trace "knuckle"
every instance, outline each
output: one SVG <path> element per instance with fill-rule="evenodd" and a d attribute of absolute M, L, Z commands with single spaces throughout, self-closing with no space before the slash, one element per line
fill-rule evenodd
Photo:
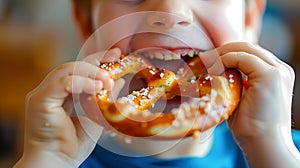
<path fill-rule="evenodd" d="M 294 82 L 295 80 L 295 73 L 294 69 L 290 66 L 286 64 L 283 68 L 281 67 L 282 68 L 275 67 L 271 67 L 269 70 L 270 75 L 271 75 L 275 78 L 280 78 L 287 82 Z"/>
<path fill-rule="evenodd" d="M 59 84 L 60 82 L 63 86 L 70 87 L 71 87 L 74 79 L 74 77 L 69 75 L 67 76 L 61 77 L 59 80 Z"/>
<path fill-rule="evenodd" d="M 246 48 L 248 48 L 253 49 L 257 47 L 254 43 L 246 42 L 239 42 L 239 45 L 244 46 Z"/>
<path fill-rule="evenodd" d="M 242 51 L 241 52 L 237 52 L 237 56 L 240 57 L 241 57 L 249 55 L 249 53 Z"/>
<path fill-rule="evenodd" d="M 271 74 L 275 76 L 281 76 L 281 70 L 280 72 L 279 68 L 272 66 L 268 69 L 269 74 L 271 75 Z"/>
<path fill-rule="evenodd" d="M 294 81 L 295 79 L 295 75 L 296 77 L 295 72 L 294 68 L 292 66 L 286 65 L 287 71 L 289 73 L 287 73 L 292 80 Z"/>

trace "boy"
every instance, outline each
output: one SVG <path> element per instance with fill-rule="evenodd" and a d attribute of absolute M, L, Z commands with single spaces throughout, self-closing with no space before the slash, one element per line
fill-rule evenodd
<path fill-rule="evenodd" d="M 219 167 L 247 167 L 247 165 L 254 167 L 298 167 L 300 163 L 300 155 L 292 140 L 291 121 L 291 107 L 294 78 L 294 73 L 291 67 L 279 60 L 271 53 L 255 44 L 259 33 L 260 21 L 265 4 L 265 0 L 250 0 L 246 2 L 238 0 L 210 1 L 183 0 L 90 0 L 86 1 L 74 0 L 73 6 L 76 20 L 83 39 L 87 41 L 84 53 L 92 54 L 81 61 L 73 62 L 64 64 L 53 70 L 37 88 L 28 95 L 26 108 L 27 118 L 24 154 L 15 167 L 77 167 L 81 165 L 85 167 L 164 167 L 200 166 Z M 122 53 L 126 54 L 139 51 L 151 52 L 155 47 L 155 58 L 160 60 L 152 60 L 155 65 L 175 71 L 181 66 L 181 60 L 167 60 L 166 56 L 157 52 L 157 48 L 162 52 L 169 51 L 173 53 L 189 48 L 197 49 L 203 52 L 201 58 L 211 72 L 217 72 L 221 69 L 215 60 L 220 60 L 226 68 L 238 68 L 248 77 L 249 88 L 245 92 L 240 103 L 233 116 L 228 119 L 228 125 L 234 138 L 232 139 L 225 124 L 222 124 L 215 129 L 215 136 L 210 136 L 211 129 L 201 135 L 201 143 L 193 141 L 192 138 L 184 138 L 177 141 L 153 141 L 133 139 L 130 144 L 116 138 L 108 138 L 101 144 L 104 148 L 95 145 L 101 134 L 102 128 L 90 120 L 98 121 L 93 117 L 97 112 L 92 104 L 85 107 L 86 116 L 70 117 L 70 113 L 73 106 L 72 96 L 83 93 L 93 95 L 104 89 L 118 93 L 126 82 L 122 80 L 113 81 L 105 71 L 99 70 L 98 65 L 102 62 L 110 62 L 118 59 Z M 299 133 L 293 131 L 295 143 L 300 144 Z M 89 38 L 97 28 L 96 34 Z M 211 53 L 218 53 L 217 57 Z"/>

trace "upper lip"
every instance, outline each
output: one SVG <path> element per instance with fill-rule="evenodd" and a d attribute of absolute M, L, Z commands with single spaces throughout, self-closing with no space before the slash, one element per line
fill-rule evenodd
<path fill-rule="evenodd" d="M 190 37 L 190 35 L 180 36 L 181 38 L 176 36 L 174 37 L 170 35 L 166 35 L 157 33 L 140 33 L 142 34 L 137 34 L 127 39 L 129 43 L 128 54 L 132 53 L 136 54 L 141 55 L 151 60 L 149 60 L 154 66 L 176 72 L 185 64 L 184 62 L 197 55 L 201 52 L 205 51 L 209 49 L 209 45 L 206 41 L 200 40 L 195 40 L 195 37 Z"/>
<path fill-rule="evenodd" d="M 130 40 L 129 44 L 131 47 L 129 48 L 129 52 L 137 52 L 149 50 L 154 49 L 159 49 L 167 51 L 174 51 L 178 52 L 180 50 L 194 50 L 201 51 L 209 49 L 213 47 L 205 40 L 201 39 L 196 39 L 196 37 L 186 34 L 177 37 L 170 34 L 165 35 L 157 33 L 140 33 L 142 34 L 137 34 L 131 37 Z"/>

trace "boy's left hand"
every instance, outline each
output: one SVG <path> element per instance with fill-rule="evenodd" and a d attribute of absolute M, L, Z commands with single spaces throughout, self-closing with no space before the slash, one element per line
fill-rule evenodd
<path fill-rule="evenodd" d="M 212 57 L 213 54 L 204 54 L 203 58 L 211 67 L 210 71 L 217 71 L 218 67 L 212 65 L 218 62 L 222 62 L 226 68 L 237 68 L 248 77 L 249 88 L 244 92 L 239 106 L 232 117 L 230 117 L 228 121 L 229 126 L 233 134 L 237 140 L 247 140 L 252 137 L 255 138 L 262 138 L 268 136 L 271 138 L 280 133 L 282 128 L 287 128 L 289 131 L 291 127 L 291 106 L 293 94 L 293 88 L 295 76 L 292 68 L 288 65 L 280 60 L 270 52 L 256 45 L 244 42 L 234 42 L 217 48 L 214 52 L 218 52 L 218 56 Z"/>

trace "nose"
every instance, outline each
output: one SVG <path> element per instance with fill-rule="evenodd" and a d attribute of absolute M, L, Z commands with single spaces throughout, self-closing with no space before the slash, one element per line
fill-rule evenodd
<path fill-rule="evenodd" d="M 150 26 L 155 27 L 168 28 L 172 28 L 176 26 L 186 26 L 190 25 L 193 21 L 193 15 L 192 11 L 188 6 L 183 0 L 163 0 L 155 1 L 157 0 L 152 0 L 152 2 L 157 2 L 152 4 L 151 7 L 151 11 L 148 16 L 147 21 Z"/>

